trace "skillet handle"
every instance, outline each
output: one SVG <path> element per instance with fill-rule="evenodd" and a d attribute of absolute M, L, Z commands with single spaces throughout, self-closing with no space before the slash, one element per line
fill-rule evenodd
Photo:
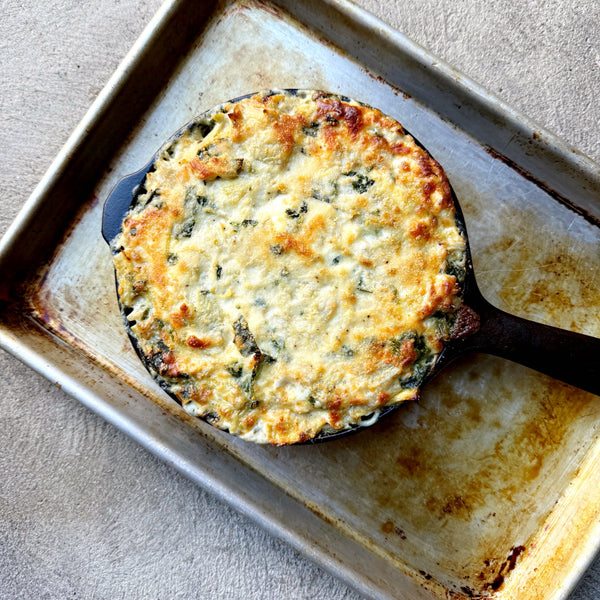
<path fill-rule="evenodd" d="M 477 292 L 475 300 L 469 303 L 480 316 L 480 327 L 478 331 L 464 340 L 463 350 L 479 351 L 511 360 L 589 392 L 600 395 L 600 339 L 534 322 L 507 313 L 493 306 Z"/>
<path fill-rule="evenodd" d="M 102 235 L 106 242 L 110 245 L 111 241 L 120 233 L 122 222 L 133 201 L 133 190 L 142 183 L 153 162 L 151 161 L 138 171 L 121 179 L 115 186 L 107 198 L 104 205 L 102 220 Z"/>

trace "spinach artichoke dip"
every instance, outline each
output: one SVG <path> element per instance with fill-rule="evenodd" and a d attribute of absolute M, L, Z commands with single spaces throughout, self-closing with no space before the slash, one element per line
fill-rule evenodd
<path fill-rule="evenodd" d="M 136 191 L 119 235 L 112 243 L 121 309 L 139 354 L 155 378 L 188 412 L 247 440 L 280 445 L 306 441 L 322 434 L 375 422 L 381 408 L 414 399 L 449 337 L 461 303 L 466 241 L 457 222 L 450 187 L 441 166 L 407 134 L 398 122 L 375 109 L 342 96 L 313 91 L 273 90 L 223 104 L 199 117 L 170 140 L 157 155 L 142 185 Z"/>

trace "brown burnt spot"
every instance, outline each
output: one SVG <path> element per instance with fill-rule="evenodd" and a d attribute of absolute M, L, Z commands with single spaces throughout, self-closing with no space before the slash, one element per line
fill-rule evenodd
<path fill-rule="evenodd" d="M 177 329 L 183 327 L 191 315 L 190 308 L 184 303 L 182 303 L 177 310 L 170 314 L 170 318 L 172 326 Z"/>
<path fill-rule="evenodd" d="M 316 117 L 330 123 L 330 125 L 335 125 L 334 121 L 344 122 L 352 138 L 356 138 L 358 134 L 363 128 L 363 109 L 361 107 L 348 104 L 332 98 L 323 99 L 319 98 L 316 101 L 317 106 Z"/>
<path fill-rule="evenodd" d="M 430 179 L 423 185 L 423 196 L 425 201 L 422 205 L 424 210 L 429 210 L 429 201 L 433 193 L 438 190 L 438 185 L 441 192 L 441 198 L 436 204 L 436 208 L 439 210 L 446 208 L 450 208 L 454 205 L 454 201 L 449 183 L 440 164 L 432 157 L 420 148 L 416 155 L 416 159 L 421 176 Z"/>
<path fill-rule="evenodd" d="M 430 238 L 431 234 L 430 229 L 430 223 L 423 221 L 419 221 L 411 225 L 408 229 L 408 234 L 415 239 L 422 239 L 426 240 Z"/>
<path fill-rule="evenodd" d="M 465 500 L 462 496 L 457 494 L 449 497 L 446 501 L 441 510 L 445 514 L 459 514 L 463 512 L 469 512 L 469 507 Z"/>
<path fill-rule="evenodd" d="M 362 135 L 358 146 L 363 157 L 364 163 L 369 166 L 371 165 L 376 166 L 383 163 L 389 154 L 389 145 L 386 139 L 378 135 L 367 135 Z"/>
<path fill-rule="evenodd" d="M 244 418 L 243 422 L 245 426 L 249 429 L 250 429 L 255 425 L 257 421 L 257 417 L 255 415 L 251 415 L 249 416 Z"/>
<path fill-rule="evenodd" d="M 297 442 L 301 444 L 301 443 L 305 442 L 311 438 L 311 435 L 304 431 L 300 431 L 298 435 Z"/>
<path fill-rule="evenodd" d="M 515 567 L 518 559 L 521 554 L 525 551 L 525 547 L 521 545 L 512 548 L 510 553 L 508 557 L 508 572 L 512 571 Z"/>
<path fill-rule="evenodd" d="M 442 497 L 434 495 L 427 499 L 425 506 L 438 520 L 443 522 L 449 519 L 458 519 L 464 522 L 470 519 L 474 508 L 469 502 L 469 497 L 458 493 L 452 493 Z"/>
<path fill-rule="evenodd" d="M 451 338 L 456 340 L 464 338 L 477 332 L 480 327 L 480 317 L 474 310 L 463 304 L 458 313 L 451 332 Z"/>
<path fill-rule="evenodd" d="M 500 589 L 509 573 L 515 568 L 518 558 L 526 550 L 523 545 L 512 547 L 506 560 L 501 563 L 500 568 L 493 580 L 487 583 L 483 587 L 484 590 L 489 590 L 496 591 Z"/>
<path fill-rule="evenodd" d="M 276 244 L 279 244 L 284 251 L 294 251 L 300 255 L 309 258 L 314 255 L 312 248 L 303 240 L 292 235 L 286 232 L 282 232 L 275 235 Z"/>
<path fill-rule="evenodd" d="M 239 104 L 236 104 L 231 111 L 227 115 L 232 123 L 234 129 L 237 129 L 243 120 L 243 116 L 242 109 Z"/>
<path fill-rule="evenodd" d="M 390 146 L 390 150 L 395 154 L 400 155 L 406 155 L 411 153 L 411 147 L 408 146 L 401 142 L 400 142 Z"/>
<path fill-rule="evenodd" d="M 247 135 L 246 129 L 244 126 L 244 121 L 242 108 L 237 104 L 235 104 L 232 109 L 227 115 L 229 118 L 232 125 L 231 138 L 233 142 L 240 142 L 244 140 Z"/>
<path fill-rule="evenodd" d="M 423 151 L 418 153 L 416 159 L 420 169 L 421 175 L 424 177 L 429 177 L 436 174 L 435 165 L 435 161 L 428 155 Z"/>
<path fill-rule="evenodd" d="M 358 107 L 348 105 L 344 113 L 344 119 L 346 122 L 349 131 L 352 137 L 355 138 L 361 130 L 363 126 L 362 109 Z"/>
<path fill-rule="evenodd" d="M 335 409 L 329 411 L 329 423 L 332 427 L 336 428 L 339 424 L 343 416 L 343 413 L 339 410 L 335 410 Z"/>
<path fill-rule="evenodd" d="M 450 185 L 446 177 L 443 177 L 440 183 L 441 187 L 442 195 L 441 208 L 447 208 L 454 207 L 454 200 L 451 189 Z"/>
<path fill-rule="evenodd" d="M 327 401 L 325 406 L 328 411 L 329 415 L 328 423 L 334 428 L 337 428 L 342 418 L 343 414 L 341 409 L 343 402 L 341 398 L 337 397 L 332 400 Z"/>
<path fill-rule="evenodd" d="M 494 580 L 494 581 L 489 584 L 487 584 L 487 588 L 496 591 L 501 587 L 504 582 L 504 576 L 502 575 L 498 575 Z"/>
<path fill-rule="evenodd" d="M 435 182 L 430 180 L 426 182 L 423 186 L 423 196 L 426 200 L 430 199 L 432 194 L 436 191 L 437 187 L 437 186 Z"/>
<path fill-rule="evenodd" d="M 466 586 L 461 586 L 461 590 L 467 597 L 472 598 L 477 598 L 479 597 L 478 593 L 477 596 L 472 589 L 470 587 Z"/>
<path fill-rule="evenodd" d="M 212 346 L 212 340 L 199 338 L 195 335 L 191 335 L 187 337 L 186 343 L 189 347 L 197 349 L 204 349 Z"/>
<path fill-rule="evenodd" d="M 326 404 L 326 408 L 330 410 L 338 410 L 341 408 L 342 404 L 342 399 L 340 398 L 336 398 L 332 400 L 329 400 Z"/>
<path fill-rule="evenodd" d="M 159 374 L 168 377 L 178 377 L 181 373 L 177 365 L 177 362 L 174 354 L 170 350 L 166 351 L 158 350 L 149 357 L 149 360 Z"/>
<path fill-rule="evenodd" d="M 394 524 L 393 522 L 388 520 L 382 524 L 381 529 L 383 533 L 388 534 L 392 533 L 394 528 Z"/>
<path fill-rule="evenodd" d="M 386 405 L 387 403 L 390 399 L 390 395 L 384 391 L 380 391 L 377 398 L 378 400 L 379 405 L 382 406 Z"/>
<path fill-rule="evenodd" d="M 289 153 L 294 144 L 296 136 L 303 121 L 302 115 L 291 116 L 283 113 L 273 125 L 279 144 L 281 145 L 286 153 Z"/>
<path fill-rule="evenodd" d="M 381 525 L 381 531 L 387 535 L 394 534 L 402 540 L 406 540 L 407 538 L 406 534 L 401 528 L 397 526 L 390 519 Z"/>

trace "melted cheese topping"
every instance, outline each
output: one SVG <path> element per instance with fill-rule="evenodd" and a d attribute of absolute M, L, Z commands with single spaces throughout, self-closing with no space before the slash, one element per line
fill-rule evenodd
<path fill-rule="evenodd" d="M 381 407 L 416 398 L 420 382 L 428 374 L 450 333 L 453 317 L 459 308 L 466 242 L 457 225 L 450 189 L 441 167 L 405 133 L 399 123 L 377 110 L 335 95 L 304 91 L 279 91 L 259 94 L 215 108 L 187 127 L 159 153 L 113 245 L 119 296 L 131 332 L 150 370 L 189 412 L 250 441 L 287 444 L 310 439 L 319 433 L 368 423 Z"/>

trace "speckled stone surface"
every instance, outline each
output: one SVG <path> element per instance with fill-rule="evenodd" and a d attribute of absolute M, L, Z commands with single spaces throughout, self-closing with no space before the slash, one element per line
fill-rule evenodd
<path fill-rule="evenodd" d="M 188 598 L 241 600 L 300 599 L 359 600 L 359 595 L 178 474 L 10 355 L 0 354 L 0 598 L 103 599 Z M 515 108 L 595 159 L 600 161 L 600 3 L 596 0 L 487 0 L 358 0 L 362 6 L 471 77 Z M 69 135 L 161 3 L 157 0 L 46 0 L 0 0 L 0 135 L 5 176 L 1 191 L 0 234 L 4 232 Z M 600 563 L 597 558 L 571 600 L 600 599 Z"/>

